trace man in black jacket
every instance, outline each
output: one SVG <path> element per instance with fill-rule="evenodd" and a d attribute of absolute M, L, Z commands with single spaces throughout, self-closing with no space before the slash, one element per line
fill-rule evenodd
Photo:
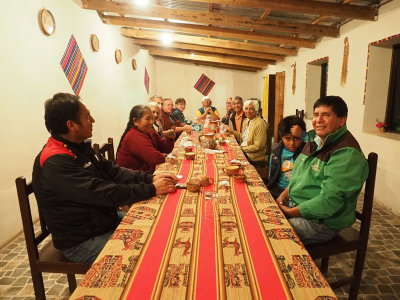
<path fill-rule="evenodd" d="M 45 124 L 51 135 L 46 144 L 35 160 L 32 179 L 34 192 L 38 203 L 38 207 L 45 220 L 53 239 L 54 246 L 62 251 L 64 255 L 73 261 L 92 264 L 108 240 L 123 217 L 123 213 L 118 211 L 118 207 L 131 204 L 158 195 L 175 191 L 176 176 L 160 175 L 156 176 L 143 172 L 130 170 L 117 166 L 106 160 L 100 155 L 96 155 L 89 142 L 84 141 L 92 136 L 93 125 L 95 121 L 86 107 L 80 100 L 78 96 L 60 93 L 45 102 Z"/>

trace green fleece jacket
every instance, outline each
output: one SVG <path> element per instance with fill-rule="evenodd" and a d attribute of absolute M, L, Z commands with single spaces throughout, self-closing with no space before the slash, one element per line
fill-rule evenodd
<path fill-rule="evenodd" d="M 298 205 L 302 217 L 309 219 L 317 223 L 323 223 L 332 229 L 336 230 L 351 226 L 356 221 L 355 212 L 358 195 L 368 175 L 368 164 L 362 152 L 358 143 L 354 137 L 347 129 L 346 124 L 326 138 L 325 142 L 321 149 L 315 141 L 317 136 L 313 129 L 309 134 L 310 140 L 304 147 L 302 152 L 296 160 L 289 186 L 289 198 Z"/>

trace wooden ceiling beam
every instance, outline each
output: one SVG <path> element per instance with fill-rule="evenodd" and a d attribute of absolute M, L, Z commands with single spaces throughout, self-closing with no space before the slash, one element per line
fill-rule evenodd
<path fill-rule="evenodd" d="M 316 25 L 321 23 L 330 17 L 326 15 L 321 15 L 323 16 L 318 17 L 316 20 L 311 23 L 311 24 Z M 342 1 L 342 4 L 347 4 L 353 1 L 354 0 L 346 0 Z"/>
<path fill-rule="evenodd" d="M 134 18 L 130 18 L 114 16 L 104 16 L 102 19 L 104 23 L 113 25 L 126 26 L 141 28 L 152 28 L 176 31 L 196 34 L 230 38 L 248 40 L 298 47 L 315 48 L 315 40 L 293 37 L 288 37 L 271 34 L 267 34 L 256 32 L 240 30 L 220 28 L 211 26 L 175 23 L 162 21 L 149 20 Z"/>
<path fill-rule="evenodd" d="M 257 68 L 263 68 L 267 67 L 269 63 L 265 61 L 253 59 L 231 57 L 223 55 L 202 54 L 198 53 L 194 55 L 187 51 L 174 49 L 174 50 L 155 48 L 157 47 L 148 47 L 149 54 L 153 55 L 176 58 L 194 61 L 200 61 L 225 64 Z"/>
<path fill-rule="evenodd" d="M 312 24 L 318 24 L 324 21 L 328 18 L 330 17 L 328 16 L 322 16 L 318 17 L 314 22 L 313 20 Z"/>
<path fill-rule="evenodd" d="M 308 0 L 301 0 L 301 4 L 298 0 L 287 0 L 283 1 L 269 0 L 192 0 L 192 1 L 236 6 L 243 7 L 249 7 L 291 12 L 316 15 L 320 15 L 335 16 L 344 19 L 356 19 L 373 21 L 377 20 L 378 12 L 378 6 L 365 6 L 347 5 L 345 6 L 341 3 L 335 3 L 318 1 Z"/>
<path fill-rule="evenodd" d="M 215 63 L 199 61 L 191 61 L 196 65 L 201 65 L 210 66 L 218 68 L 230 69 L 242 71 L 252 72 L 256 72 L 262 70 L 262 68 L 257 68 L 241 66 L 225 64 Z"/>
<path fill-rule="evenodd" d="M 168 61 L 176 61 L 186 63 L 192 63 L 196 65 L 212 66 L 213 67 L 219 68 L 230 69 L 239 71 L 256 72 L 262 70 L 262 68 L 258 67 L 258 68 L 242 66 L 226 64 L 217 63 L 213 62 L 199 61 L 193 60 L 189 60 L 176 58 L 153 55 L 155 57 L 160 59 L 164 59 Z"/>
<path fill-rule="evenodd" d="M 223 63 L 227 63 L 226 59 L 233 59 L 246 65 L 250 65 L 254 66 L 253 64 L 260 66 L 267 65 L 274 65 L 276 61 L 268 59 L 251 57 L 247 57 L 232 55 L 225 53 L 217 53 L 207 52 L 196 50 L 182 49 L 169 47 L 157 46 L 150 46 L 142 45 L 142 48 L 149 51 L 149 52 L 159 50 L 172 52 L 177 53 L 181 53 L 190 54 L 191 57 L 206 57 L 213 58 L 213 62 Z M 218 60 L 225 60 L 222 62 Z"/>
<path fill-rule="evenodd" d="M 258 52 L 245 51 L 239 50 L 222 48 L 206 46 L 174 42 L 167 46 L 158 41 L 154 40 L 140 39 L 132 39 L 133 43 L 140 45 L 144 45 L 160 47 L 173 48 L 190 50 L 221 54 L 233 55 L 234 56 L 239 56 L 269 60 L 274 61 L 282 61 L 285 57 L 282 55 L 266 54 Z"/>
<path fill-rule="evenodd" d="M 177 42 L 191 44 L 196 44 L 205 46 L 209 46 L 222 48 L 235 49 L 240 49 L 240 50 L 274 54 L 285 55 L 296 55 L 298 50 L 294 49 L 282 48 L 272 46 L 268 46 L 251 43 L 245 43 L 227 40 L 218 39 L 201 37 L 192 36 L 179 34 L 171 34 L 172 41 Z M 151 31 L 141 30 L 130 28 L 121 28 L 121 34 L 126 37 L 135 38 L 157 40 L 161 41 L 161 36 L 162 32 Z"/>
<path fill-rule="evenodd" d="M 266 9 L 263 13 L 260 18 L 262 20 L 266 19 L 269 14 L 270 14 L 272 10 Z"/>
<path fill-rule="evenodd" d="M 282 21 L 269 19 L 261 20 L 243 16 L 230 16 L 216 13 L 192 11 L 175 9 L 171 9 L 161 6 L 154 5 L 145 9 L 140 9 L 133 5 L 127 3 L 99 0 L 82 0 L 82 8 L 106 12 L 111 12 L 119 14 L 131 15 L 149 17 L 164 19 L 170 19 L 203 24 L 211 24 L 215 26 L 222 26 L 244 28 L 269 31 L 296 33 L 317 36 L 339 37 L 339 29 L 335 26 L 325 26 Z"/>

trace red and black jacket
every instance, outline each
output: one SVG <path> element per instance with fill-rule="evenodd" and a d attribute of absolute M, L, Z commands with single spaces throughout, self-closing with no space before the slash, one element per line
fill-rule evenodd
<path fill-rule="evenodd" d="M 46 145 L 35 159 L 32 178 L 33 188 L 38 204 L 39 209 L 45 220 L 49 230 L 52 234 L 54 246 L 59 249 L 66 249 L 74 246 L 94 236 L 102 234 L 114 229 L 118 224 L 117 207 L 147 199 L 155 195 L 155 188 L 152 182 L 153 175 L 148 173 L 130 170 L 114 165 L 100 156 L 96 155 L 89 142 L 83 142 L 78 144 L 67 141 L 59 137 L 50 137 Z"/>

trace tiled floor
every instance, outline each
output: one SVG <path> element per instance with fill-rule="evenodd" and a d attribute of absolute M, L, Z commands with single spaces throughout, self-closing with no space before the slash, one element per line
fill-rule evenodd
<path fill-rule="evenodd" d="M 383 300 L 400 299 L 400 217 L 389 213 L 377 205 L 375 205 L 373 215 L 372 225 L 369 244 L 363 277 L 359 295 L 359 299 L 377 300 L 381 299 Z M 34 295 L 23 235 L 22 235 L 0 250 L 0 300 L 35 300 Z M 69 298 L 69 293 L 65 275 L 49 274 L 44 274 L 47 300 L 63 300 Z M 330 267 L 327 276 L 328 281 L 335 277 L 340 277 L 344 272 L 349 273 L 352 271 L 352 265 L 354 258 L 354 254 L 350 255 L 344 255 L 332 257 L 330 263 Z M 339 299 L 347 299 L 348 286 L 335 290 Z M 77 276 L 78 280 L 83 276 Z"/>

